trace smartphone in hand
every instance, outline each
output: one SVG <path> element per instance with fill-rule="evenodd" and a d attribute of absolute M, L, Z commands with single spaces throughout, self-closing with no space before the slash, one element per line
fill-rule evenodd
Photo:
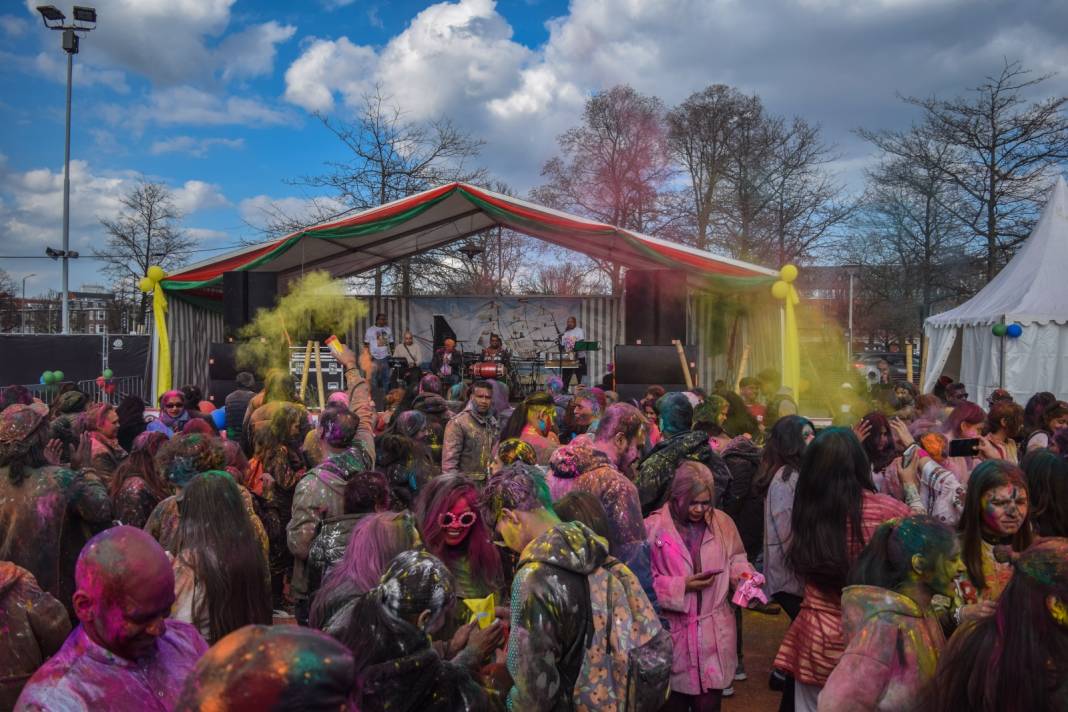
<path fill-rule="evenodd" d="M 949 445 L 949 457 L 976 457 L 979 453 L 979 438 L 968 438 L 966 439 L 956 439 L 951 441 Z"/>

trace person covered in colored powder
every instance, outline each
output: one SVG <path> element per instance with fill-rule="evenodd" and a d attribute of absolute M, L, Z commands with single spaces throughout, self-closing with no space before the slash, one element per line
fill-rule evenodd
<path fill-rule="evenodd" d="M 956 579 L 964 570 L 956 537 L 948 526 L 927 515 L 914 515 L 903 519 L 886 522 L 877 529 L 851 571 L 850 584 L 842 593 L 842 623 L 846 649 L 819 696 L 819 709 L 829 712 L 906 712 L 920 707 L 924 687 L 932 677 L 945 642 L 942 626 L 932 606 L 933 595 L 953 597 Z"/>
<path fill-rule="evenodd" d="M 208 646 L 193 625 L 167 619 L 175 599 L 173 570 L 164 550 L 148 534 L 135 528 L 123 526 L 110 529 L 92 538 L 78 557 L 73 605 L 79 623 L 59 651 L 35 673 L 25 687 L 15 707 L 18 712 L 64 712 L 68 710 L 101 710 L 121 708 L 132 710 L 173 710 L 187 676 Z"/>
<path fill-rule="evenodd" d="M 964 508 L 958 528 L 960 535 L 963 559 L 967 569 L 966 576 L 979 600 L 996 601 L 1013 575 L 1013 567 L 1007 562 L 996 561 L 993 548 L 998 545 L 1008 545 L 1018 552 L 1025 550 L 1033 540 L 1029 518 L 1029 499 L 1025 475 L 1018 467 L 1006 461 L 990 460 L 982 463 L 974 470 L 968 482 Z"/>
<path fill-rule="evenodd" d="M 290 710 L 357 710 L 352 700 L 355 677 L 352 655 L 345 646 L 325 634 L 304 627 L 251 625 L 239 629 L 224 638 L 203 656 L 187 679 L 175 709 L 179 712 L 239 712 L 247 710 L 277 711 Z"/>

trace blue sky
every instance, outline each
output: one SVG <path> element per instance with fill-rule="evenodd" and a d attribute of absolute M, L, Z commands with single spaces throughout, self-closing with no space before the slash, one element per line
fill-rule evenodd
<path fill-rule="evenodd" d="M 624 81 L 670 105 L 709 84 L 721 81 L 761 95 L 773 111 L 818 122 L 841 156 L 833 167 L 845 184 L 856 190 L 872 152 L 850 132 L 855 127 L 902 128 L 916 117 L 895 95 L 957 94 L 998 70 L 1005 57 L 1043 73 L 1068 68 L 1068 4 L 1060 0 L 576 0 L 457 0 L 435 3 L 359 0 L 98 0 L 99 27 L 85 38 L 76 61 L 73 138 L 72 247 L 86 254 L 103 240 L 98 218 L 115 215 L 118 197 L 141 175 L 171 185 L 186 227 L 205 251 L 254 237 L 263 207 L 275 202 L 296 214 L 309 196 L 285 180 L 322 171 L 324 162 L 342 157 L 341 146 L 311 112 L 343 118 L 376 83 L 414 120 L 445 115 L 487 142 L 481 162 L 521 194 L 537 184 L 541 164 L 554 153 L 554 137 L 576 123 L 588 94 Z M 8 0 L 0 8 L 0 255 L 40 255 L 46 245 L 60 246 L 64 69 L 59 33 L 47 32 L 29 2 Z M 33 295 L 59 285 L 57 263 L 0 257 L 0 267 L 17 280 L 34 271 L 26 290 Z M 94 262 L 83 259 L 73 267 L 71 285 L 99 281 Z M 1068 93 L 1068 78 L 1062 74 L 1045 84 L 1045 93 Z"/>

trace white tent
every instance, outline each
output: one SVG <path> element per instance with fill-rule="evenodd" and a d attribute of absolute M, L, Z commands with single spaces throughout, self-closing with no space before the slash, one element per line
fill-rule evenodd
<path fill-rule="evenodd" d="M 1050 391 L 1063 399 L 1068 399 L 1068 187 L 1062 177 L 1058 177 L 1039 221 L 1019 252 L 978 294 L 964 304 L 926 319 L 927 357 L 923 380 L 923 391 L 930 392 L 942 372 L 954 376 L 967 387 L 970 400 L 982 403 L 995 388 L 1002 387 L 1010 391 L 1017 402 L 1023 402 L 1037 391 Z M 1021 324 L 1023 332 L 1019 338 L 999 337 L 992 333 L 993 324 Z"/>

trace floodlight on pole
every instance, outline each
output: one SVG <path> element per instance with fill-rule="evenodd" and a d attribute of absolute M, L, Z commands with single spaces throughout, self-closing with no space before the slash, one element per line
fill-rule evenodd
<path fill-rule="evenodd" d="M 62 257 L 62 311 L 61 330 L 64 334 L 69 333 L 69 259 L 77 257 L 77 253 L 70 251 L 69 240 L 70 208 L 70 146 L 73 55 L 79 52 L 79 38 L 76 32 L 88 32 L 95 28 L 97 17 L 95 8 L 84 6 L 74 6 L 72 12 L 75 24 L 67 24 L 65 14 L 53 5 L 45 5 L 36 7 L 47 29 L 63 32 L 62 48 L 67 54 L 67 79 L 63 200 L 63 247 L 60 253 Z"/>

